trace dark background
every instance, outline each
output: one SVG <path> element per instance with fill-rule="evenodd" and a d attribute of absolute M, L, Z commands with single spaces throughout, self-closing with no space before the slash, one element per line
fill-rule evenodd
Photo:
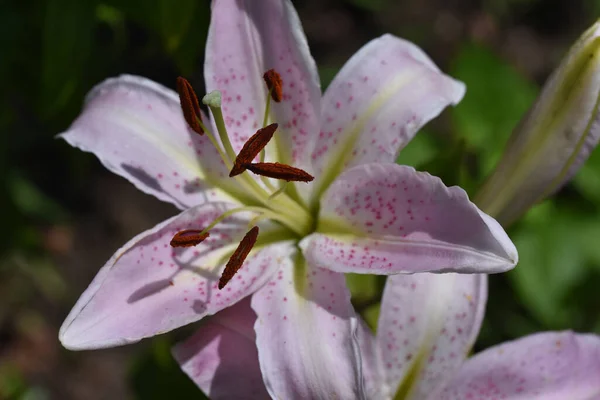
<path fill-rule="evenodd" d="M 174 208 L 136 190 L 131 184 L 103 169 L 95 157 L 70 147 L 54 136 L 67 128 L 79 112 L 85 93 L 100 80 L 123 73 L 140 74 L 174 88 L 175 76 L 186 75 L 201 92 L 203 52 L 209 18 L 209 0 L 47 0 L 0 1 L 0 278 L 0 399 L 151 399 L 202 396 L 173 363 L 168 348 L 186 329 L 124 348 L 89 352 L 68 352 L 59 345 L 57 331 L 68 311 L 102 265 L 120 245 L 139 232 L 176 213 Z M 541 85 L 573 41 L 600 15 L 600 0 L 499 0 L 477 1 L 441 0 L 295 0 L 325 87 L 344 62 L 366 42 L 388 31 L 413 41 L 425 49 L 442 69 L 467 83 L 467 95 L 459 107 L 447 111 L 424 129 L 401 155 L 399 161 L 441 176 L 447 184 L 461 184 L 472 196 L 499 157 L 512 128 L 533 101 Z M 508 230 L 522 257 L 518 268 L 508 273 L 491 277 L 488 312 L 476 350 L 532 332 L 559 329 L 600 332 L 600 244 L 600 154 L 595 153 L 573 181 L 550 200 L 539 205 Z M 356 306 L 371 323 L 376 316 L 380 279 L 366 278 L 352 282 Z"/>

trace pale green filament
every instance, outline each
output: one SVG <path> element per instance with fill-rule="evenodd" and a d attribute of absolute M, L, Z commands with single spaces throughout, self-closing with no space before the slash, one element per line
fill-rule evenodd
<path fill-rule="evenodd" d="M 289 182 L 285 182 L 282 186 L 269 196 L 269 200 L 272 200 L 285 191 L 287 187 L 288 183 Z"/>
<path fill-rule="evenodd" d="M 250 230 L 253 226 L 257 225 L 259 221 L 263 220 L 268 218 L 268 216 L 263 215 L 265 214 L 260 214 L 248 222 L 248 227 Z"/>
<path fill-rule="evenodd" d="M 268 209 L 262 207 L 248 206 L 240 207 L 226 211 L 214 220 L 210 225 L 203 229 L 199 235 L 207 233 L 218 224 L 232 215 L 242 212 L 255 212 L 260 214 L 249 221 L 249 227 L 256 225 L 257 222 L 264 219 L 268 219 L 278 221 L 284 224 L 297 233 L 302 235 L 304 233 L 294 229 L 295 223 L 282 214 L 276 213 Z"/>
<path fill-rule="evenodd" d="M 263 122 L 262 126 L 264 127 L 262 128 L 266 127 L 269 118 L 270 110 L 271 98 L 272 90 L 271 88 L 268 92 L 267 96 L 267 100 L 264 115 Z"/>

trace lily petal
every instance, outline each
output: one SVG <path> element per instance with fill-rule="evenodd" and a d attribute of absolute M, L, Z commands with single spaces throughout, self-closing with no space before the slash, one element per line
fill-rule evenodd
<path fill-rule="evenodd" d="M 448 386 L 440 395 L 439 400 L 477 399 L 482 400 L 500 398 L 510 400 L 600 400 L 600 337 L 593 335 L 581 335 L 570 332 L 546 332 L 529 336 L 490 348 L 468 360 Z"/>
<path fill-rule="evenodd" d="M 457 369 L 464 361 L 478 334 L 484 314 L 487 297 L 487 275 L 479 274 L 437 274 L 424 273 L 411 275 L 400 274 L 388 277 L 383 296 L 377 334 L 377 347 L 383 362 L 384 375 L 393 395 L 400 390 L 403 395 L 410 393 L 411 398 L 427 398 L 434 399 L 439 392 L 452 377 Z"/>
<path fill-rule="evenodd" d="M 370 42 L 358 51 L 345 65 L 328 88 L 324 95 L 321 131 L 312 153 L 313 171 L 320 189 L 317 194 L 322 192 L 344 169 L 357 165 L 373 162 L 393 162 L 401 150 L 421 127 L 436 116 L 448 105 L 459 103 L 465 92 L 465 85 L 442 73 L 421 49 L 408 41 L 387 34 Z"/>
<path fill-rule="evenodd" d="M 244 399 L 253 400 L 270 398 L 264 385 L 258 361 L 258 356 L 255 340 L 254 324 L 256 320 L 256 315 L 250 306 L 250 296 L 233 306 L 221 311 L 212 317 L 191 337 L 173 348 L 173 354 L 183 370 L 203 391 L 209 397 L 214 400 Z M 236 384 L 231 384 L 234 379 Z"/>
<path fill-rule="evenodd" d="M 214 173 L 222 166 L 206 136 L 201 136 L 189 129 L 183 117 L 178 96 L 175 92 L 155 82 L 138 76 L 124 75 L 117 78 L 108 79 L 99 84 L 88 93 L 82 113 L 60 137 L 72 145 L 86 151 L 94 153 L 109 170 L 126 178 L 142 191 L 184 209 L 212 200 L 230 199 L 222 191 L 207 181 L 207 169 L 202 166 L 207 164 Z"/>
<path fill-rule="evenodd" d="M 71 349 L 91 349 L 123 345 L 185 325 L 217 312 L 233 304 L 260 288 L 278 268 L 278 259 L 291 251 L 292 245 L 288 242 L 280 242 L 266 246 L 247 259 L 245 263 L 225 289 L 217 290 L 219 277 L 226 261 L 246 231 L 251 213 L 240 213 L 225 219 L 210 231 L 210 237 L 195 247 L 171 249 L 169 242 L 175 233 L 183 229 L 204 227 L 234 205 L 224 203 L 207 203 L 184 212 L 135 237 L 113 255 L 80 298 L 60 329 L 59 338 L 65 347 Z M 265 224 L 261 232 L 263 240 L 282 234 Z"/>
<path fill-rule="evenodd" d="M 516 249 L 504 231 L 497 222 L 477 209 L 460 187 L 445 187 L 440 179 L 406 166 L 391 164 L 367 164 L 350 169 L 340 176 L 327 191 L 321 201 L 321 211 L 316 233 L 304 239 L 300 245 L 307 260 L 318 266 L 340 272 L 391 274 L 407 272 L 438 272 L 487 273 L 502 272 L 514 267 L 518 257 Z"/>
<path fill-rule="evenodd" d="M 281 399 L 355 399 L 364 398 L 360 368 L 360 357 L 357 339 L 357 319 L 350 301 L 350 294 L 345 284 L 344 275 L 308 266 L 302 258 L 293 263 L 289 260 L 267 284 L 252 297 L 252 306 L 258 317 L 255 327 L 260 364 L 265 383 L 272 398 Z"/>
<path fill-rule="evenodd" d="M 298 16 L 289 0 L 214 0 L 212 4 L 212 15 L 206 49 L 205 75 L 207 91 L 220 90 L 223 95 L 223 110 L 233 147 L 237 152 L 244 143 L 262 124 L 267 92 L 262 76 L 265 71 L 273 68 L 281 75 L 283 82 L 283 101 L 272 105 L 272 121 L 280 124 L 274 140 L 278 143 L 279 160 L 304 169 L 308 164 L 310 134 L 318 129 L 321 91 L 316 65 L 311 56 Z"/>
<path fill-rule="evenodd" d="M 366 395 L 366 399 L 390 399 L 392 396 L 386 377 L 383 366 L 382 355 L 378 347 L 375 337 L 370 329 L 363 320 L 359 318 L 358 338 L 361 358 L 361 363 Z"/>

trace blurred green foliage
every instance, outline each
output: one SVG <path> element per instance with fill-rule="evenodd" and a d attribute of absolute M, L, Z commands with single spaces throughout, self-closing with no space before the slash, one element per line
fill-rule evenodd
<path fill-rule="evenodd" d="M 450 75 L 464 82 L 467 87 L 467 94 L 457 107 L 452 110 L 452 116 L 455 134 L 466 141 L 466 150 L 477 156 L 481 176 L 487 175 L 498 161 L 503 151 L 503 147 L 513 129 L 532 103 L 538 93 L 536 85 L 528 81 L 519 74 L 509 65 L 503 62 L 489 50 L 483 47 L 470 44 L 466 44 L 460 49 L 452 63 L 449 71 Z"/>
<path fill-rule="evenodd" d="M 171 86 L 177 74 L 190 77 L 195 83 L 202 80 L 202 56 L 209 18 L 209 1 L 180 0 L 175 8 L 170 0 L 26 0 L 0 3 L 0 92 L 7 94 L 0 99 L 0 205 L 3 228 L 0 233 L 0 358 L 5 331 L 20 308 L 33 312 L 29 304 L 36 295 L 58 308 L 60 319 L 79 293 L 69 292 L 45 235 L 46 230 L 71 223 L 91 208 L 93 191 L 89 186 L 90 177 L 102 170 L 96 160 L 53 139 L 54 135 L 67 127 L 77 114 L 85 93 L 99 80 L 121 73 L 137 73 Z M 600 302 L 595 290 L 600 284 L 600 247 L 596 242 L 600 235 L 600 152 L 596 151 L 572 182 L 552 199 L 538 206 L 508 231 L 518 248 L 521 260 L 515 271 L 491 277 L 488 312 L 478 344 L 478 349 L 537 330 L 568 329 L 600 332 Z M 463 40 L 450 58 L 448 73 L 465 82 L 468 89 L 463 102 L 443 115 L 450 128 L 432 123 L 403 150 L 398 161 L 442 177 L 447 184 L 459 184 L 472 196 L 500 157 L 510 132 L 535 98 L 539 85 L 524 77 L 488 47 Z M 168 350 L 172 339 L 163 337 L 151 341 L 130 363 L 131 390 L 141 399 L 202 397 L 172 359 Z M 0 363 L 0 399 L 47 399 L 46 389 L 14 365 Z M 350 275 L 348 281 L 357 308 L 373 328 L 376 323 L 384 278 Z M 392 1 L 346 0 L 353 13 L 381 13 Z M 535 0 L 491 1 L 484 2 L 487 9 L 504 16 L 514 4 L 531 3 Z M 342 59 L 339 65 L 320 69 L 325 88 L 341 65 Z M 597 14 L 600 9 L 600 1 L 587 0 L 584 5 Z"/>

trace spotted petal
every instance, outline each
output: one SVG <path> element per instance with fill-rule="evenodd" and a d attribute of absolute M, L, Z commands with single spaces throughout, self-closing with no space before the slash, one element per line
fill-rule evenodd
<path fill-rule="evenodd" d="M 386 399 L 391 398 L 390 388 L 386 379 L 382 359 L 382 355 L 372 332 L 363 320 L 359 319 L 358 337 L 361 359 L 362 372 L 367 399 Z"/>
<path fill-rule="evenodd" d="M 355 167 L 341 175 L 326 192 L 321 202 L 321 210 L 317 232 L 300 242 L 306 258 L 316 265 L 339 272 L 390 274 L 405 272 L 482 272 L 489 273 L 505 271 L 513 267 L 517 261 L 516 249 L 502 228 L 494 220 L 477 209 L 461 188 L 444 186 L 441 180 L 426 173 L 416 172 L 413 168 L 391 164 L 369 164 Z"/>
<path fill-rule="evenodd" d="M 289 0 L 213 0 L 212 15 L 206 49 L 205 77 L 207 90 L 220 90 L 223 95 L 223 110 L 231 140 L 236 151 L 240 149 L 245 141 L 261 126 L 265 108 L 267 90 L 262 78 L 264 72 L 274 67 L 283 79 L 283 101 L 272 105 L 272 121 L 280 124 L 274 140 L 279 141 L 280 160 L 302 168 L 307 166 L 310 134 L 318 130 L 318 118 L 320 111 L 320 85 L 315 63 L 311 56 L 298 16 Z"/>
<path fill-rule="evenodd" d="M 282 267 L 271 281 L 252 297 L 252 306 L 258 317 L 255 327 L 260 364 L 265 383 L 272 398 L 281 399 L 358 399 L 364 397 L 359 365 L 360 361 L 357 338 L 357 322 L 343 275 L 322 269 L 308 267 L 302 258 L 295 263 L 290 262 Z"/>
<path fill-rule="evenodd" d="M 270 399 L 262 380 L 255 340 L 254 324 L 256 319 L 256 315 L 250 306 L 250 296 L 234 305 L 218 313 L 207 321 L 192 337 L 174 347 L 173 354 L 186 374 L 213 400 L 244 399 L 252 400 Z"/>
<path fill-rule="evenodd" d="M 414 399 L 435 399 L 437 394 L 452 377 L 455 371 L 464 361 L 478 334 L 484 314 L 487 297 L 487 276 L 480 274 L 439 274 L 423 273 L 411 275 L 401 274 L 388 277 L 383 296 L 381 312 L 378 325 L 376 345 L 382 360 L 385 380 L 393 397 L 399 390 L 405 394 L 410 392 Z"/>
<path fill-rule="evenodd" d="M 442 400 L 458 400 L 467 399 L 490 400 L 495 399 L 518 400 L 600 400 L 600 337 L 593 335 L 580 335 L 569 332 L 546 332 L 529 336 L 490 348 L 467 361 L 447 387 L 438 398 Z"/>
<path fill-rule="evenodd" d="M 234 206 L 226 203 L 207 203 L 184 212 L 135 237 L 113 255 L 78 301 L 60 329 L 59 337 L 64 346 L 71 349 L 90 349 L 122 345 L 165 332 L 215 313 L 235 303 L 261 287 L 278 268 L 278 259 L 290 251 L 290 242 L 282 242 L 264 246 L 267 242 L 285 238 L 285 234 L 266 224 L 262 225 L 261 235 L 262 243 L 257 243 L 257 252 L 249 258 L 226 288 L 219 292 L 217 283 L 225 262 L 247 230 L 248 220 L 254 216 L 250 213 L 236 214 L 226 219 L 210 231 L 210 237 L 195 247 L 174 249 L 169 246 L 170 240 L 178 230 L 203 227 Z"/>
<path fill-rule="evenodd" d="M 465 92 L 465 85 L 442 73 L 425 53 L 414 44 L 391 35 L 385 35 L 370 42 L 357 52 L 345 65 L 328 88 L 324 96 L 321 129 L 311 157 L 313 163 L 312 170 L 317 178 L 315 182 L 317 188 L 313 201 L 345 169 L 356 165 L 374 162 L 393 162 L 399 152 L 422 126 L 435 117 L 448 105 L 459 103 Z"/>
<path fill-rule="evenodd" d="M 174 204 L 182 210 L 202 203 L 210 199 L 224 199 L 229 198 L 208 179 L 222 173 L 223 166 L 205 136 L 201 136 L 189 129 L 182 115 L 178 96 L 174 91 L 142 77 L 123 75 L 117 78 L 108 79 L 98 85 L 87 95 L 84 109 L 69 129 L 60 136 L 73 146 L 94 153 L 109 170 L 130 180 L 137 188 L 160 199 Z"/>

